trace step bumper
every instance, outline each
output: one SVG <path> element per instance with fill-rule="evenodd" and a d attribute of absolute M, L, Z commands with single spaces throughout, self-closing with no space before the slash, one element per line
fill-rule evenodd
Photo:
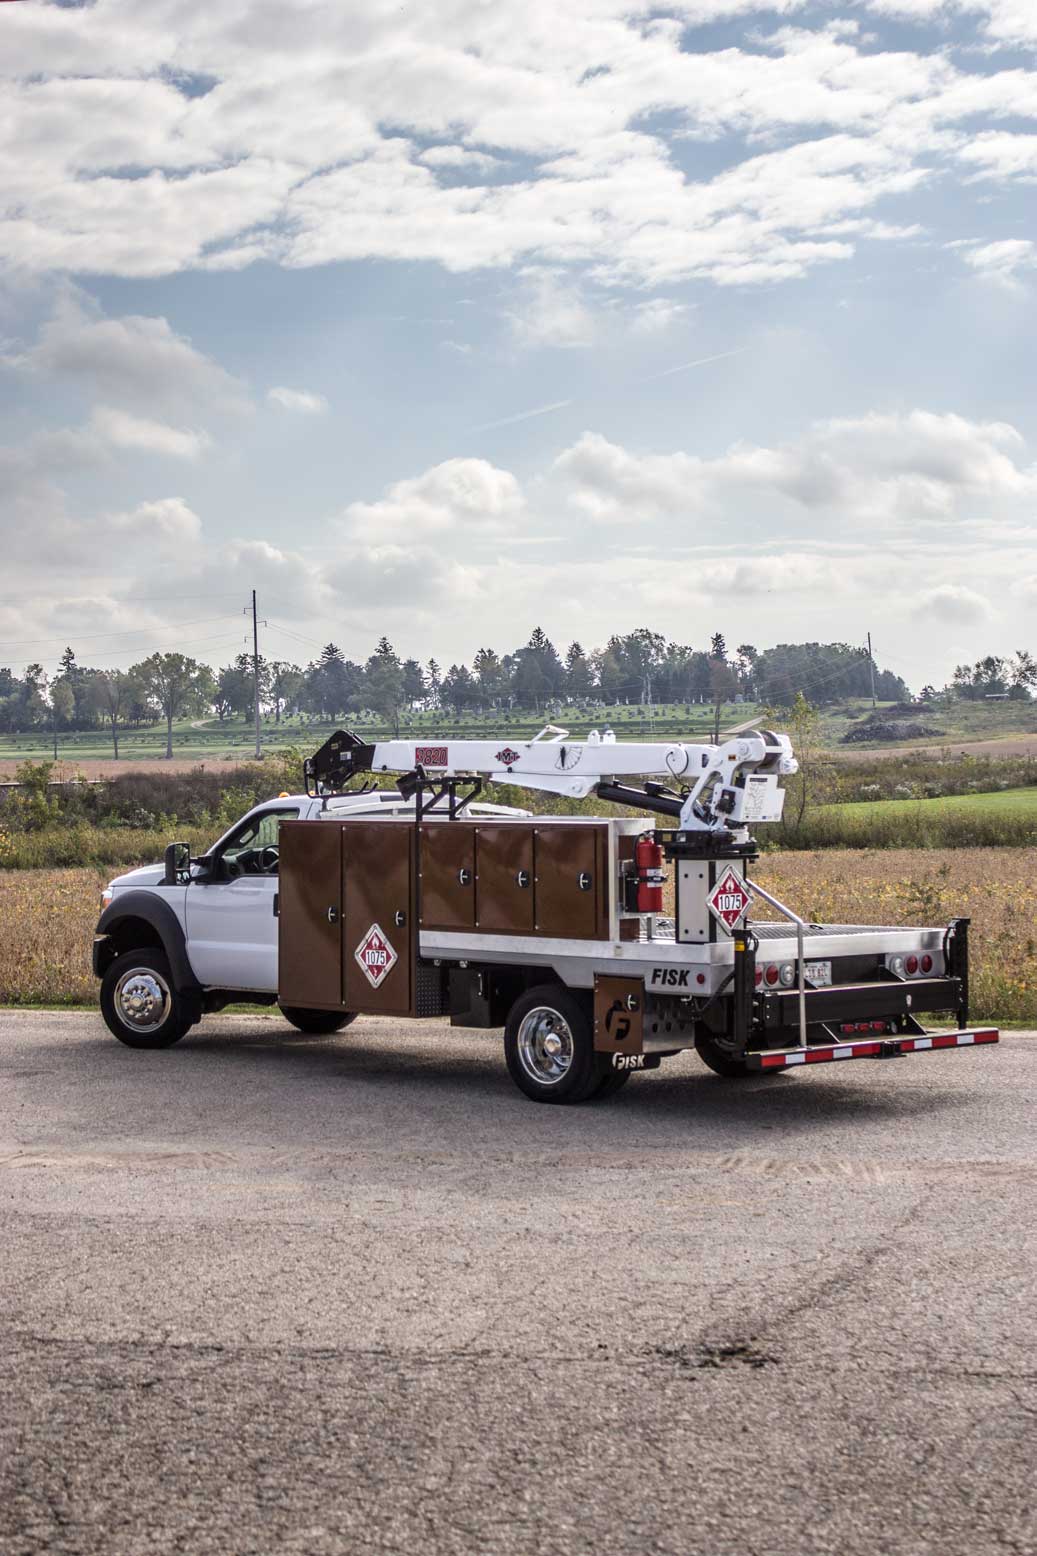
<path fill-rule="evenodd" d="M 746 1064 L 751 1069 L 769 1070 L 803 1065 L 863 1058 L 893 1058 L 909 1054 L 998 1043 L 1000 1035 L 999 1030 L 992 1028 L 975 1028 L 961 1031 L 899 1036 L 895 1035 L 830 1044 L 812 1044 L 805 1048 L 800 1046 L 746 1054 Z"/>

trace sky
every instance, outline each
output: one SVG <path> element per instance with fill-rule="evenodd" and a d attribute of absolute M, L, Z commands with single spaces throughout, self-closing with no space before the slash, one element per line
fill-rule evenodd
<path fill-rule="evenodd" d="M 918 687 L 985 653 L 1034 648 L 1037 595 L 1037 4 L 1032 0 L 566 0 L 224 0 L 206 7 L 189 0 L 2 0 L 0 25 L 0 665 L 54 667 L 66 643 L 84 664 L 125 665 L 159 648 L 224 664 L 247 645 L 245 607 L 257 590 L 264 653 L 304 665 L 329 640 L 362 659 L 384 632 L 403 656 L 468 662 L 482 645 L 510 651 L 539 623 L 562 648 L 645 626 L 700 649 L 720 630 L 730 644 L 874 639 L 876 660 Z"/>

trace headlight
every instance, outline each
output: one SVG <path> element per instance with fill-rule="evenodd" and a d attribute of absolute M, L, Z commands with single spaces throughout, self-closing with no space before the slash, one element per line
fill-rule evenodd
<path fill-rule="evenodd" d="M 108 887 L 101 893 L 100 900 L 100 908 L 102 912 L 111 903 L 114 894 L 112 888 Z"/>

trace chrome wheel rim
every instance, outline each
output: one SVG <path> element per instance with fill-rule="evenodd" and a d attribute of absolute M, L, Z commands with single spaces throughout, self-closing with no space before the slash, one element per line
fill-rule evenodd
<path fill-rule="evenodd" d="M 114 993 L 114 1005 L 121 1021 L 129 1030 L 143 1034 L 154 1032 L 162 1026 L 168 1014 L 171 1002 L 171 990 L 162 975 L 147 967 L 129 970 L 119 978 Z"/>
<path fill-rule="evenodd" d="M 571 1029 L 559 1012 L 548 1007 L 536 1007 L 523 1017 L 517 1033 L 517 1051 L 522 1068 L 537 1084 L 546 1086 L 558 1084 L 568 1073 L 573 1063 L 574 1045 Z"/>

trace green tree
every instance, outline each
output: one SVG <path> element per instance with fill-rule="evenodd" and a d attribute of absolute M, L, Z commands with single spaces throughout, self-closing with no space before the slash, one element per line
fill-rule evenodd
<path fill-rule="evenodd" d="M 577 640 L 570 644 L 565 656 L 565 688 L 569 697 L 578 700 L 589 697 L 593 691 L 594 679 L 592 666 L 582 646 Z"/>
<path fill-rule="evenodd" d="M 452 664 L 443 679 L 441 691 L 442 702 L 460 715 L 472 707 L 478 695 L 476 683 L 472 673 L 465 665 Z"/>
<path fill-rule="evenodd" d="M 794 754 L 799 765 L 798 772 L 784 780 L 786 800 L 781 824 L 783 835 L 794 835 L 800 830 L 811 805 L 822 802 L 830 785 L 830 769 L 824 758 L 821 736 L 821 717 L 819 711 L 799 692 L 793 701 L 791 708 L 780 710 L 769 709 L 765 714 L 765 722 L 781 728 L 790 735 Z"/>
<path fill-rule="evenodd" d="M 430 709 L 439 706 L 442 680 L 441 667 L 434 658 L 430 658 L 427 666 L 426 689 L 426 706 Z"/>
<path fill-rule="evenodd" d="M 60 729 L 69 729 L 75 724 L 75 695 L 72 687 L 68 681 L 56 678 L 50 687 L 50 699 L 52 718 L 54 727 Z"/>
<path fill-rule="evenodd" d="M 394 735 L 398 736 L 400 728 L 400 706 L 403 699 L 403 667 L 390 642 L 383 636 L 379 641 L 376 651 L 368 660 L 366 666 L 367 695 L 371 706 L 388 720 L 393 730 Z"/>
<path fill-rule="evenodd" d="M 402 666 L 403 676 L 403 696 L 406 703 L 411 706 L 424 700 L 426 693 L 425 679 L 419 662 L 412 658 L 404 661 Z"/>
<path fill-rule="evenodd" d="M 491 705 L 500 699 L 504 692 L 506 679 L 504 669 L 499 657 L 495 651 L 489 648 L 479 648 L 473 663 L 474 676 L 484 704 Z"/>
<path fill-rule="evenodd" d="M 166 721 L 167 739 L 165 756 L 170 760 L 173 754 L 172 729 L 174 720 L 193 712 L 199 712 L 212 703 L 215 687 L 211 669 L 192 658 L 178 653 L 155 653 L 130 669 L 130 675 L 139 682 L 149 699 L 155 704 Z"/>
<path fill-rule="evenodd" d="M 297 695 L 303 681 L 303 673 L 299 667 L 286 661 L 275 660 L 267 664 L 266 695 L 273 710 L 276 724 L 280 724 L 282 716 Z"/>
<path fill-rule="evenodd" d="M 140 689 L 128 673 L 120 670 L 98 671 L 91 680 L 91 694 L 96 711 L 108 726 L 112 738 L 114 759 L 119 760 L 118 738 L 120 723 L 125 717 L 134 695 Z"/>

